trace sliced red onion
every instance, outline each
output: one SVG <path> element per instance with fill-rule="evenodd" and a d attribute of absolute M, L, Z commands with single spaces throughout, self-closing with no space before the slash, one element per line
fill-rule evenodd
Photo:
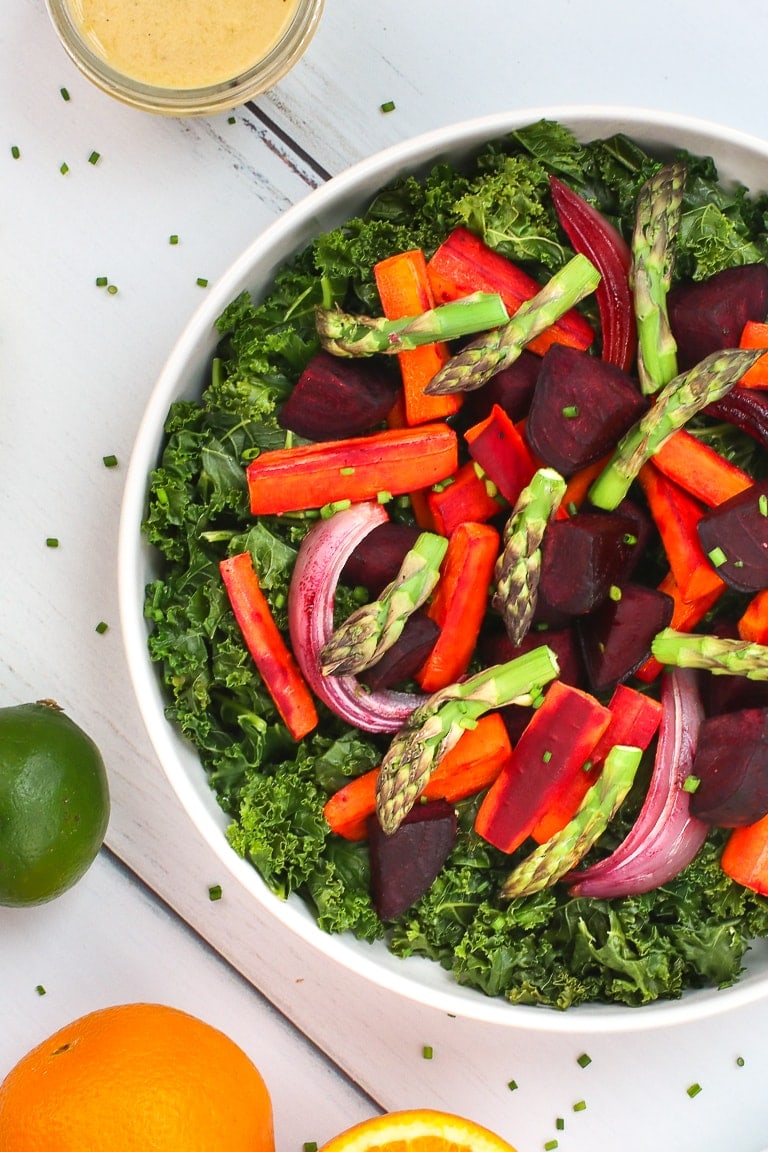
<path fill-rule="evenodd" d="M 703 714 L 695 670 L 674 668 L 665 672 L 662 689 L 663 710 L 654 767 L 647 796 L 636 821 L 626 838 L 609 857 L 582 871 L 570 874 L 570 895 L 609 898 L 647 892 L 669 881 L 692 861 L 709 833 L 709 826 L 689 813 L 690 793 L 682 786 L 691 771 Z"/>
<path fill-rule="evenodd" d="M 354 504 L 317 523 L 302 540 L 290 587 L 288 608 L 289 630 L 295 658 L 313 692 L 339 717 L 354 727 L 370 732 L 394 732 L 402 726 L 414 709 L 426 699 L 424 695 L 389 691 L 370 692 L 353 676 L 324 676 L 321 670 L 320 653 L 332 633 L 335 591 L 343 568 L 352 552 L 374 527 L 388 519 L 388 514 L 382 505 L 373 502 Z"/>

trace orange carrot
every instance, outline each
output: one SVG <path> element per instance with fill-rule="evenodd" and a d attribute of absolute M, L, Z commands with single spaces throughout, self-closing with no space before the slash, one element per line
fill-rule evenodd
<path fill-rule="evenodd" d="M 488 713 L 479 719 L 475 728 L 466 730 L 456 745 L 443 756 L 422 794 L 426 800 L 443 799 L 453 804 L 488 788 L 512 753 L 512 747 L 503 720 L 498 713 Z M 330 797 L 324 808 L 324 815 L 332 831 L 349 840 L 361 840 L 367 838 L 367 820 L 375 812 L 378 767 L 349 782 Z"/>
<path fill-rule="evenodd" d="M 427 502 L 434 530 L 448 537 L 460 525 L 466 522 L 485 523 L 507 507 L 506 503 L 491 483 L 474 462 L 469 461 L 456 472 L 449 483 L 429 492 Z"/>
<path fill-rule="evenodd" d="M 434 423 L 416 428 L 390 429 L 370 435 L 263 452 L 247 466 L 251 511 L 255 515 L 280 514 L 346 500 L 357 503 L 375 499 L 384 493 L 394 496 L 425 488 L 452 475 L 457 466 L 458 447 L 456 433 L 444 423 Z"/>
<path fill-rule="evenodd" d="M 687 492 L 657 469 L 650 461 L 642 467 L 638 478 L 647 500 L 649 509 L 660 534 L 668 562 L 684 600 L 695 601 L 724 588 L 724 584 L 704 552 L 698 537 L 697 525 L 703 514 L 703 506 Z"/>
<path fill-rule="evenodd" d="M 768 815 L 750 825 L 735 828 L 730 834 L 721 856 L 720 864 L 723 870 L 731 879 L 745 887 L 753 890 L 764 896 L 768 896 Z"/>
<path fill-rule="evenodd" d="M 740 639 L 761 644 L 768 644 L 768 588 L 756 593 L 751 599 L 737 623 L 737 628 Z"/>
<path fill-rule="evenodd" d="M 653 464 L 665 475 L 708 506 L 712 508 L 751 486 L 752 478 L 740 468 L 729 461 L 714 449 L 684 429 L 680 429 L 672 435 L 653 457 Z"/>
<path fill-rule="evenodd" d="M 312 695 L 276 624 L 254 568 L 250 554 L 246 552 L 220 561 L 220 572 L 234 614 L 242 633 L 244 641 L 285 724 L 294 739 L 300 740 L 317 726 L 318 716 Z"/>
<path fill-rule="evenodd" d="M 658 585 L 659 590 L 670 596 L 673 601 L 673 610 L 670 627 L 678 631 L 691 632 L 713 607 L 725 590 L 725 583 L 693 600 L 685 600 L 671 570 Z M 650 657 L 636 672 L 634 676 L 646 683 L 650 683 L 661 673 L 663 666 L 654 657 Z"/>
<path fill-rule="evenodd" d="M 403 393 L 407 424 L 414 425 L 442 419 L 456 413 L 464 400 L 460 394 L 433 396 L 425 394 L 426 385 L 451 356 L 446 343 L 441 342 L 398 353 L 398 358 L 403 384 Z M 384 314 L 390 320 L 419 314 L 433 307 L 435 302 L 427 273 L 426 258 L 419 248 L 394 255 L 375 264 L 373 270 Z"/>
<path fill-rule="evenodd" d="M 501 539 L 495 528 L 487 524 L 468 523 L 458 526 L 450 536 L 435 595 L 427 610 L 442 630 L 430 655 L 414 677 L 425 692 L 433 692 L 454 682 L 466 672 L 476 644 L 483 618 L 487 610 L 488 594 Z"/>
<path fill-rule="evenodd" d="M 457 227 L 437 250 L 427 264 L 428 274 L 436 302 L 443 303 L 460 298 L 472 292 L 481 291 L 499 294 L 511 315 L 526 301 L 539 291 L 541 286 L 531 277 L 506 258 L 486 245 L 480 238 L 464 227 Z M 551 344 L 557 342 L 584 350 L 593 343 L 594 333 L 588 322 L 576 309 L 572 309 L 549 329 L 527 346 L 530 350 L 542 355 Z"/>
<path fill-rule="evenodd" d="M 756 349 L 765 348 L 767 354 L 759 359 L 747 372 L 743 374 L 739 382 L 740 386 L 759 389 L 768 389 L 768 322 L 763 322 L 748 320 L 745 324 L 740 340 L 739 347 L 746 349 Z"/>

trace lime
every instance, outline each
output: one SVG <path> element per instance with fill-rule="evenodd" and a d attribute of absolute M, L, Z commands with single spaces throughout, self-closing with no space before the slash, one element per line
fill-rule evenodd
<path fill-rule="evenodd" d="M 54 703 L 45 701 L 0 708 L 0 906 L 25 906 L 39 904 L 55 898 L 76 883 L 88 869 L 102 845 L 108 822 L 110 807 L 107 775 L 102 757 L 93 740 Z"/>

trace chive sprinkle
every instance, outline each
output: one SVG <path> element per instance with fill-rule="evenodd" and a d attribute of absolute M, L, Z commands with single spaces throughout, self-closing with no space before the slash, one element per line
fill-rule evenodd
<path fill-rule="evenodd" d="M 14 159 L 19 159 L 21 154 L 18 146 L 14 145 L 11 148 L 11 154 Z"/>
<path fill-rule="evenodd" d="M 573 1106 L 573 1112 L 580 1112 L 586 1110 L 587 1105 L 585 1100 L 580 1100 L 575 1102 Z"/>
<path fill-rule="evenodd" d="M 578 406 L 574 405 L 570 405 L 563 407 L 562 414 L 565 418 L 570 419 L 576 418 L 579 414 L 579 410 Z"/>
<path fill-rule="evenodd" d="M 113 295 L 118 294 L 118 287 L 114 284 L 107 284 L 107 290 L 108 294 Z"/>
<path fill-rule="evenodd" d="M 92 165 L 96 165 L 102 157 L 99 152 L 94 150 L 90 154 L 88 158 L 88 163 Z"/>
<path fill-rule="evenodd" d="M 518 1089 L 518 1084 L 516 1080 L 512 1079 L 507 1083 L 507 1087 L 510 1091 L 514 1091 Z"/>
<path fill-rule="evenodd" d="M 202 277 L 197 277 L 196 282 L 197 286 L 202 287 L 207 287 L 209 283 L 209 279 Z"/>
<path fill-rule="evenodd" d="M 434 1053 L 432 1045 L 424 1045 L 422 1049 L 422 1055 L 423 1059 L 428 1060 L 432 1060 Z"/>
<path fill-rule="evenodd" d="M 219 901 L 222 897 L 222 889 L 221 885 L 217 884 L 212 886 L 208 889 L 209 900 L 214 901 Z"/>
<path fill-rule="evenodd" d="M 577 1063 L 578 1063 L 580 1067 L 585 1068 L 592 1062 L 592 1058 L 586 1053 L 582 1053 L 577 1059 Z"/>
<path fill-rule="evenodd" d="M 762 516 L 768 516 L 768 496 L 765 494 L 761 494 L 758 501 L 759 511 Z"/>
<path fill-rule="evenodd" d="M 556 1118 L 555 1126 L 558 1131 L 562 1131 L 565 1127 L 565 1122 L 563 1117 Z"/>
<path fill-rule="evenodd" d="M 69 102 L 71 98 L 68 90 L 65 86 L 60 89 L 61 98 L 66 102 Z"/>
<path fill-rule="evenodd" d="M 63 162 L 60 166 L 60 173 L 65 176 L 69 171 L 69 167 L 67 163 Z"/>
<path fill-rule="evenodd" d="M 383 102 L 380 106 L 381 113 L 389 113 L 395 110 L 396 105 L 394 101 L 391 100 Z"/>
<path fill-rule="evenodd" d="M 232 125 L 236 123 L 236 117 L 232 115 L 228 117 L 227 122 L 228 124 Z"/>
<path fill-rule="evenodd" d="M 548 763 L 552 760 L 552 752 L 549 750 L 545 750 L 542 756 L 543 762 Z"/>
<path fill-rule="evenodd" d="M 179 236 L 176 234 L 171 234 L 169 237 L 169 243 L 172 247 L 178 245 L 179 241 Z"/>
<path fill-rule="evenodd" d="M 738 1056 L 736 1059 L 736 1065 L 739 1067 L 743 1067 L 745 1064 L 745 1060 L 742 1056 Z"/>
<path fill-rule="evenodd" d="M 690 1098 L 694 1098 L 703 1090 L 700 1084 L 696 1082 L 691 1084 L 687 1089 L 687 1094 Z"/>
<path fill-rule="evenodd" d="M 688 793 L 694 793 L 699 787 L 701 782 L 699 778 L 693 775 L 688 775 L 685 779 L 682 786 L 684 791 Z"/>
<path fill-rule="evenodd" d="M 543 1147 L 546 1152 L 551 1152 L 559 1147 L 559 1143 L 557 1139 L 553 1139 L 544 1143 Z"/>
<path fill-rule="evenodd" d="M 46 540 L 46 546 L 50 548 L 59 548 L 59 539 L 54 537 L 47 537 Z"/>
<path fill-rule="evenodd" d="M 304 1152 L 317 1152 L 318 1146 L 317 1141 L 305 1141 L 302 1147 Z"/>
<path fill-rule="evenodd" d="M 102 459 L 103 463 L 106 468 L 115 468 L 118 464 L 118 460 L 117 456 L 113 454 L 105 455 Z"/>
<path fill-rule="evenodd" d="M 726 554 L 721 547 L 717 546 L 707 553 L 709 559 L 715 568 L 723 565 L 727 560 Z"/>
<path fill-rule="evenodd" d="M 108 283 L 108 278 L 104 276 L 97 276 L 95 281 L 96 287 L 106 287 Z"/>
<path fill-rule="evenodd" d="M 41 984 L 37 984 L 35 990 L 40 997 L 46 994 L 46 988 Z"/>
<path fill-rule="evenodd" d="M 621 588 L 615 585 L 612 585 L 609 590 L 609 598 L 615 602 L 619 602 L 622 598 L 622 593 Z"/>
<path fill-rule="evenodd" d="M 105 621 L 99 621 L 95 627 L 96 632 L 101 635 L 105 634 L 108 630 L 109 626 Z"/>

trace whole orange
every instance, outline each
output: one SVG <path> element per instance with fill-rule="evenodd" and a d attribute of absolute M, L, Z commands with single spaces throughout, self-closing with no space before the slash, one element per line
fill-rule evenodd
<path fill-rule="evenodd" d="M 271 1099 L 260 1073 L 242 1049 L 223 1033 L 194 1016 L 162 1004 L 136 1003 L 100 1009 L 70 1023 L 22 1057 L 0 1086 L 0 1148 L 7 1152 L 193 1152 L 275 1152 Z"/>

